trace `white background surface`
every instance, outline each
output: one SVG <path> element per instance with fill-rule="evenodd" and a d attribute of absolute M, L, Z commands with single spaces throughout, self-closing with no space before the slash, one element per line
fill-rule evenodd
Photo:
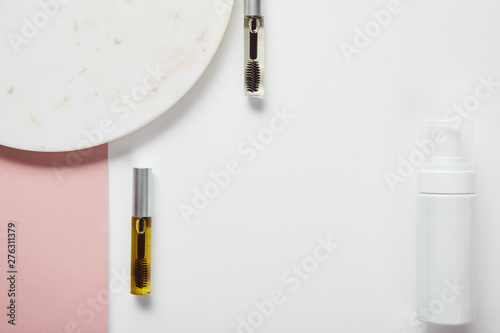
<path fill-rule="evenodd" d="M 110 276 L 109 332 L 143 332 L 210 333 L 237 332 L 238 317 L 246 318 L 256 309 L 253 302 L 266 300 L 274 289 L 283 290 L 286 300 L 253 332 L 266 333 L 352 333 L 451 332 L 500 333 L 500 259 L 500 223 L 500 155 L 497 148 L 500 141 L 500 88 L 474 112 L 478 201 L 477 210 L 477 324 L 453 329 L 430 327 L 425 330 L 410 325 L 416 297 L 415 286 L 416 231 L 415 208 L 416 176 L 412 174 L 392 192 L 384 179 L 384 172 L 397 172 L 399 156 L 408 157 L 416 148 L 420 120 L 442 117 L 446 110 L 474 93 L 480 76 L 500 79 L 500 3 L 495 0 L 402 0 L 402 12 L 348 64 L 339 47 L 342 42 L 352 43 L 356 26 L 363 27 L 372 19 L 369 11 L 387 8 L 388 1 L 359 0 L 275 1 L 266 2 L 266 96 L 262 104 L 252 103 L 243 96 L 242 2 L 237 0 L 228 31 L 215 58 L 200 81 L 172 110 L 144 129 L 110 144 Z M 154 187 L 153 286 L 151 297 L 131 297 L 128 284 L 121 285 L 116 275 L 129 275 L 131 188 L 132 167 L 152 166 L 155 177 Z M 192 202 L 194 188 L 201 188 L 210 181 L 209 173 L 222 170 L 229 160 L 239 160 L 242 172 L 187 225 L 180 213 L 179 204 Z M 297 117 L 250 163 L 237 150 L 238 145 L 268 125 L 274 110 L 286 108 Z M 294 292 L 282 279 L 283 273 L 313 254 L 318 237 L 329 237 L 341 246 Z"/>

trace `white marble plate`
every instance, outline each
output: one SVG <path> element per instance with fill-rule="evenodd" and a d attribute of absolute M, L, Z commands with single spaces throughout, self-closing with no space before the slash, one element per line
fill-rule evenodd
<path fill-rule="evenodd" d="M 175 104 L 197 81 L 213 57 L 225 31 L 233 5 L 233 0 L 42 0 L 19 1 L 6 0 L 0 3 L 0 144 L 16 148 L 35 151 L 64 151 L 84 148 L 108 142 L 130 133 L 155 119 Z"/>

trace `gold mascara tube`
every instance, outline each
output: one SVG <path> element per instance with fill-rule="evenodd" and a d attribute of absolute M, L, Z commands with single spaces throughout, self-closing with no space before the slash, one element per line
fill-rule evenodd
<path fill-rule="evenodd" d="M 151 290 L 151 215 L 152 169 L 148 168 L 133 168 L 133 211 L 131 225 L 131 279 L 130 292 L 134 295 L 149 295 Z"/>

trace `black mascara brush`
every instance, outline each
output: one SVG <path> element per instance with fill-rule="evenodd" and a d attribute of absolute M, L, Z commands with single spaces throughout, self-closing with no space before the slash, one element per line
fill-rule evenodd
<path fill-rule="evenodd" d="M 246 87 L 246 91 L 250 93 L 255 93 L 259 91 L 260 81 L 261 83 L 260 72 L 259 62 L 252 60 L 248 61 L 246 71 L 245 77 Z"/>
<path fill-rule="evenodd" d="M 135 221 L 136 232 L 134 236 L 137 237 L 136 257 L 133 269 L 133 279 L 135 283 L 135 287 L 141 289 L 145 288 L 148 284 L 149 272 L 148 262 L 145 257 L 146 253 L 146 233 L 147 219 L 142 218 Z"/>

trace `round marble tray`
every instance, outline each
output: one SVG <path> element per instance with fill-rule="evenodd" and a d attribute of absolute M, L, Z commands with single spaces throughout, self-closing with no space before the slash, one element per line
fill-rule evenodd
<path fill-rule="evenodd" d="M 64 151 L 86 148 L 111 141 L 134 131 L 155 119 L 175 104 L 197 81 L 214 55 L 225 31 L 233 5 L 233 0 L 91 0 L 81 1 L 59 0 L 4 1 L 0 3 L 0 122 L 0 145 L 35 151 Z"/>

